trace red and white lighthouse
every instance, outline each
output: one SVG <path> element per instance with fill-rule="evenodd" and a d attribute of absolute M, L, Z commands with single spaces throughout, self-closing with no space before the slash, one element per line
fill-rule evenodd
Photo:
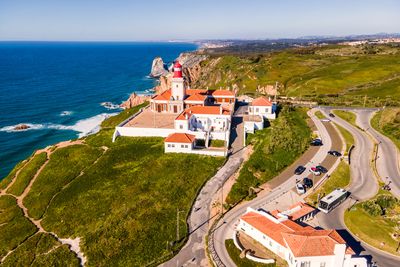
<path fill-rule="evenodd" d="M 182 78 L 182 65 L 178 62 L 180 61 L 176 61 L 173 67 L 174 73 L 173 78 Z"/>
<path fill-rule="evenodd" d="M 176 100 L 182 101 L 185 99 L 186 93 L 183 76 L 182 75 L 182 65 L 178 62 L 180 61 L 176 61 L 173 67 L 174 74 L 173 74 L 171 86 L 173 99 Z"/>

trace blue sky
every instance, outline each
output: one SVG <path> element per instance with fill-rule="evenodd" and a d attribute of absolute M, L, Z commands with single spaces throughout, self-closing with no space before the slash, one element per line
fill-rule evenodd
<path fill-rule="evenodd" d="M 391 33 L 400 32 L 400 1 L 392 0 L 338 0 L 334 1 L 316 0 L 205 0 L 164 0 L 61 0 L 0 0 L 0 40 L 81 40 L 126 41 L 184 39 L 221 39 L 225 38 L 254 39 L 308 36 L 313 35 L 335 35 L 366 34 L 384 32 Z"/>

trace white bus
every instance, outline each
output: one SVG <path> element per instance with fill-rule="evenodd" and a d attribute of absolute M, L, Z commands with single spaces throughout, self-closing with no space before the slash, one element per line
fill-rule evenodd
<path fill-rule="evenodd" d="M 349 193 L 344 189 L 338 188 L 333 191 L 329 194 L 321 199 L 318 204 L 318 209 L 324 213 L 328 213 L 343 202 L 347 197 Z"/>

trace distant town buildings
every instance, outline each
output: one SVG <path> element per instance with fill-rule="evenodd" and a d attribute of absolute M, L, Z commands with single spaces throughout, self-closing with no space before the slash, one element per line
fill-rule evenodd
<path fill-rule="evenodd" d="M 236 228 L 235 243 L 237 246 L 241 246 L 238 240 L 238 235 L 246 235 L 257 241 L 262 245 L 286 261 L 290 267 L 367 267 L 367 262 L 365 258 L 356 256 L 354 251 L 350 248 L 336 230 L 326 230 L 316 229 L 310 226 L 306 226 L 303 222 L 314 216 L 316 210 L 309 205 L 302 203 L 297 203 L 286 211 L 281 212 L 277 210 L 269 212 L 250 208 L 242 215 Z"/>
<path fill-rule="evenodd" d="M 369 40 L 365 40 L 351 41 L 339 43 L 342 45 L 356 46 L 364 44 L 378 44 L 395 43 L 400 43 L 400 38 L 383 38 L 379 39 Z"/>

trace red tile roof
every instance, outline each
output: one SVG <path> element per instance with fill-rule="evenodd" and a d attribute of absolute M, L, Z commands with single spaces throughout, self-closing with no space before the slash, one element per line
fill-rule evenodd
<path fill-rule="evenodd" d="M 161 94 L 156 95 L 151 99 L 156 100 L 170 100 L 171 96 L 171 89 L 167 90 L 161 93 Z"/>
<path fill-rule="evenodd" d="M 230 113 L 230 111 L 224 107 L 222 107 L 222 114 L 221 113 L 221 107 L 219 106 L 193 106 L 189 108 L 188 108 L 182 112 L 182 113 L 177 116 L 176 120 L 185 120 L 186 118 L 186 116 L 187 114 L 189 119 L 191 115 L 192 114 L 199 114 L 216 115 L 229 115 Z"/>
<path fill-rule="evenodd" d="M 166 142 L 177 143 L 193 143 L 195 139 L 195 135 L 188 134 L 184 133 L 175 133 L 171 134 L 167 137 L 166 137 L 164 141 Z"/>
<path fill-rule="evenodd" d="M 293 232 L 297 230 L 301 230 L 304 228 L 296 223 L 290 224 L 276 223 L 270 220 L 263 215 L 255 212 L 250 211 L 242 216 L 241 219 L 251 225 L 283 246 L 286 246 L 283 239 L 282 233 L 287 232 Z"/>
<path fill-rule="evenodd" d="M 265 97 L 260 97 L 255 99 L 254 99 L 251 104 L 253 106 L 272 106 L 272 102 Z"/>
<path fill-rule="evenodd" d="M 234 97 L 235 95 L 236 94 L 232 91 L 228 90 L 210 90 L 211 95 L 215 97 L 222 96 L 227 96 Z"/>
<path fill-rule="evenodd" d="M 268 218 L 264 215 L 253 211 L 250 211 L 242 215 L 241 219 L 278 243 L 285 247 L 289 247 L 290 249 L 296 257 L 332 255 L 336 244 L 346 244 L 342 237 L 334 230 L 317 230 L 310 226 L 302 226 L 289 219 L 281 221 L 278 223 Z M 346 247 L 346 254 L 354 254 L 354 251 L 350 247 Z M 278 219 L 278 210 L 273 210 L 270 214 Z"/>
<path fill-rule="evenodd" d="M 299 209 L 290 214 L 290 216 L 291 220 L 295 220 L 294 221 L 306 215 L 315 211 L 315 208 L 314 208 L 307 204 L 302 202 L 298 202 L 289 208 L 290 209 L 294 209 L 297 207 L 299 207 Z"/>
<path fill-rule="evenodd" d="M 184 100 L 187 101 L 191 101 L 204 102 L 204 101 L 206 97 L 205 95 L 195 94 L 191 95 L 190 95 Z"/>
<path fill-rule="evenodd" d="M 346 244 L 342 237 L 338 234 L 336 230 L 317 230 L 313 229 L 308 231 L 289 233 L 282 233 L 283 237 L 294 256 L 299 257 L 317 256 L 321 256 L 334 255 L 334 249 L 336 244 Z M 349 247 L 347 247 L 345 253 L 353 255 L 354 251 Z"/>
<path fill-rule="evenodd" d="M 188 95 L 199 94 L 203 94 L 203 95 L 207 94 L 207 90 L 205 89 L 186 89 L 186 94 Z"/>

